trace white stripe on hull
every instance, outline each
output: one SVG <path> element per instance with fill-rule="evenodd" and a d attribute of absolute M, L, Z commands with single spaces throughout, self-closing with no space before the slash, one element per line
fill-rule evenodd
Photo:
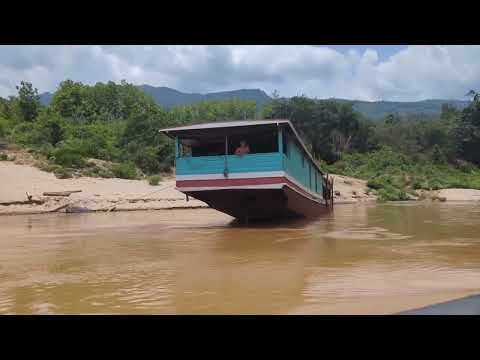
<path fill-rule="evenodd" d="M 214 190 L 240 189 L 282 189 L 285 184 L 282 183 L 278 184 L 273 184 L 251 185 L 228 186 L 220 187 L 177 187 L 175 188 L 177 191 L 184 192 L 205 191 Z"/>

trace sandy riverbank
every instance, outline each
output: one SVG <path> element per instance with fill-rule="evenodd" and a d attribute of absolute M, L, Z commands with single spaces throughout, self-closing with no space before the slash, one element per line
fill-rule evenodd
<path fill-rule="evenodd" d="M 147 180 L 106 179 L 100 178 L 82 177 L 67 179 L 57 179 L 53 173 L 48 173 L 37 168 L 24 158 L 14 161 L 0 161 L 0 203 L 27 200 L 27 193 L 33 196 L 33 200 L 38 200 L 44 204 L 28 204 L 4 206 L 0 205 L 0 215 L 7 215 L 41 213 L 47 213 L 68 204 L 67 208 L 63 207 L 60 211 L 69 211 L 73 209 L 87 209 L 91 211 L 121 211 L 177 209 L 204 208 L 208 207 L 205 203 L 191 198 L 187 202 L 185 195 L 175 190 L 175 181 L 173 176 L 166 177 L 158 186 L 149 185 Z M 336 204 L 375 201 L 376 197 L 367 191 L 366 181 L 339 175 L 329 175 L 334 178 L 335 200 Z M 424 198 L 434 198 L 444 201 L 480 201 L 480 190 L 466 189 L 445 189 L 437 191 L 424 192 Z M 43 192 L 73 191 L 71 190 L 81 190 L 81 192 L 72 194 L 68 197 L 58 197 L 42 196 Z"/>
<path fill-rule="evenodd" d="M 449 189 L 445 189 L 439 190 L 435 192 L 437 197 L 446 201 L 480 201 L 480 190 L 470 189 L 462 189 L 453 188 Z"/>
<path fill-rule="evenodd" d="M 29 204 L 0 206 L 0 215 L 6 215 L 40 213 L 48 212 L 67 204 L 71 207 L 83 208 L 94 211 L 107 210 L 121 211 L 136 210 L 154 210 L 178 208 L 198 208 L 207 207 L 206 203 L 190 198 L 187 203 L 185 195 L 175 190 L 175 182 L 173 176 L 166 178 L 157 186 L 150 186 L 146 180 L 105 179 L 99 178 L 83 177 L 68 179 L 58 179 L 52 173 L 44 172 L 22 160 L 17 163 L 3 160 L 0 164 L 0 202 L 23 201 L 27 200 L 27 193 L 33 196 L 34 200 L 44 201 L 43 205 Z M 334 175 L 336 195 L 335 199 L 337 203 L 350 203 L 375 200 L 375 196 L 367 195 L 366 181 Z M 42 196 L 43 192 L 73 191 L 74 190 L 81 190 L 81 192 L 72 194 L 68 197 L 58 197 Z"/>
<path fill-rule="evenodd" d="M 174 189 L 175 183 L 173 178 L 166 179 L 157 186 L 150 186 L 146 180 L 107 179 L 86 177 L 67 179 L 58 179 L 51 173 L 45 172 L 29 165 L 20 165 L 5 161 L 0 163 L 0 202 L 19 201 L 27 200 L 27 192 L 37 200 L 46 201 L 42 205 L 37 204 L 0 206 L 0 215 L 39 213 L 48 212 L 65 204 L 69 204 L 73 207 L 85 208 L 91 210 L 148 210 L 179 208 L 185 208 L 208 207 L 205 203 L 192 199 L 187 202 L 184 195 Z M 70 190 L 82 190 L 82 192 L 72 194 L 68 197 L 51 197 L 42 196 L 43 192 L 69 191 Z"/>

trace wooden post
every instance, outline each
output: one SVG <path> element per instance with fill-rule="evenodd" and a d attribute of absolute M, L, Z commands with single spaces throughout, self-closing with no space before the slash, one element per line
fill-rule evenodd
<path fill-rule="evenodd" d="M 224 170 L 224 177 L 227 178 L 228 178 L 228 164 L 227 160 L 228 154 L 228 137 L 229 136 L 225 135 L 225 153 Z"/>
<path fill-rule="evenodd" d="M 179 141 L 178 137 L 175 137 L 175 158 L 178 158 L 179 156 Z"/>
<path fill-rule="evenodd" d="M 280 127 L 278 127 L 278 151 L 279 153 L 283 153 L 283 135 L 282 128 Z"/>
<path fill-rule="evenodd" d="M 331 205 L 333 211 L 334 201 L 334 178 L 331 178 Z"/>

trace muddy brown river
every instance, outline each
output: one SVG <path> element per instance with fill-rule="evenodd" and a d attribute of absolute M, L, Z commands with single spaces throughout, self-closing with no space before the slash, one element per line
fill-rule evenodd
<path fill-rule="evenodd" d="M 93 214 L 61 214 L 0 217 L 0 314 L 389 314 L 480 292 L 480 205 L 473 203 L 413 203 L 337 205 L 334 212 L 314 221 L 295 221 L 244 226 L 237 224 L 229 217 L 209 209 L 124 212 Z"/>

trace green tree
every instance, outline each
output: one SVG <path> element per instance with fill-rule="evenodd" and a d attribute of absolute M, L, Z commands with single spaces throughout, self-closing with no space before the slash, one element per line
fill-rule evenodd
<path fill-rule="evenodd" d="M 88 87 L 79 82 L 75 82 L 71 80 L 66 80 L 61 82 L 53 97 L 49 107 L 54 111 L 61 115 L 65 119 L 77 122 L 84 120 L 91 116 L 93 111 L 88 111 L 90 110 L 87 103 L 87 95 Z"/>
<path fill-rule="evenodd" d="M 359 138 L 362 129 L 364 135 L 370 132 L 365 128 L 361 129 L 359 113 L 354 112 L 351 104 L 330 101 L 310 99 L 304 96 L 299 96 L 288 99 L 278 99 L 273 101 L 270 113 L 268 118 L 285 118 L 290 119 L 306 142 L 314 157 L 322 159 L 328 163 L 332 163 L 341 157 L 342 153 L 353 150 L 356 145 L 366 149 L 365 143 L 368 141 L 362 143 Z"/>
<path fill-rule="evenodd" d="M 461 158 L 474 163 L 480 165 L 480 94 L 472 90 L 467 95 L 471 96 L 473 101 L 468 107 L 464 109 L 454 132 L 455 133 L 456 145 L 458 154 Z"/>
<path fill-rule="evenodd" d="M 390 113 L 386 115 L 384 121 L 386 126 L 393 126 L 398 125 L 399 121 L 400 123 L 400 118 L 398 114 L 396 114 Z"/>
<path fill-rule="evenodd" d="M 40 133 L 40 137 L 42 142 L 46 142 L 54 146 L 65 139 L 66 128 L 66 124 L 64 119 L 57 114 L 49 110 L 47 110 L 40 113 L 36 125 Z"/>
<path fill-rule="evenodd" d="M 18 103 L 19 111 L 21 115 L 23 121 L 31 122 L 35 120 L 41 107 L 40 100 L 37 88 L 33 88 L 30 82 L 21 81 L 20 86 L 15 86 L 18 91 Z"/>

